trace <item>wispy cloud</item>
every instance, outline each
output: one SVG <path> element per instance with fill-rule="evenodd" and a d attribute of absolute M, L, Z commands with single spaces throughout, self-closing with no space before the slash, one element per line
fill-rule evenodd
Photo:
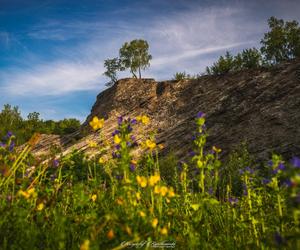
<path fill-rule="evenodd" d="M 33 68 L 17 70 L 12 68 L 11 71 L 4 73 L 0 73 L 1 78 L 3 82 L 8 83 L 0 89 L 2 91 L 10 95 L 31 96 L 29 97 L 40 96 L 61 95 L 76 91 L 85 91 L 99 88 L 99 81 L 103 80 L 100 72 L 102 72 L 102 64 L 92 63 L 85 65 L 80 63 L 57 62 L 43 65 L 37 65 Z"/>

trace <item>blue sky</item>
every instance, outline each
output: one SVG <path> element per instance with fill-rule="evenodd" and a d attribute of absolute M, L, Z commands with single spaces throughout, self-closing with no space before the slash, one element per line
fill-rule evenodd
<path fill-rule="evenodd" d="M 146 39 L 150 45 L 150 52 L 153 57 L 150 68 L 143 73 L 143 77 L 150 77 L 160 80 L 171 79 L 175 72 L 182 71 L 192 74 L 200 73 L 228 49 L 233 53 L 249 47 L 259 47 L 259 42 L 267 28 L 267 20 L 271 15 L 288 20 L 300 20 L 300 0 L 260 0 L 244 1 L 232 0 L 226 1 L 198 0 L 150 0 L 146 1 L 130 0 L 43 0 L 0 0 L 0 106 L 6 103 L 19 106 L 24 116 L 33 111 L 39 112 L 44 119 L 61 119 L 67 117 L 75 117 L 83 121 L 88 114 L 99 92 L 105 89 L 105 83 L 109 80 L 103 76 L 103 61 L 107 58 L 115 57 L 123 43 L 137 38 Z M 130 76 L 129 71 L 119 76 Z"/>

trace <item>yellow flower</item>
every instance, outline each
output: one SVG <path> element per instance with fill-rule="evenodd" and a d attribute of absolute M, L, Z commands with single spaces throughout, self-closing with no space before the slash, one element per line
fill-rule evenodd
<path fill-rule="evenodd" d="M 107 234 L 107 238 L 110 240 L 114 238 L 114 232 L 111 228 Z"/>
<path fill-rule="evenodd" d="M 163 227 L 160 231 L 161 234 L 163 235 L 167 235 L 168 233 L 168 231 L 166 227 Z"/>
<path fill-rule="evenodd" d="M 90 249 L 89 245 L 90 247 L 90 242 L 87 238 L 87 241 L 86 239 L 80 247 L 80 250 L 89 250 Z"/>
<path fill-rule="evenodd" d="M 99 163 L 101 164 L 105 163 L 105 159 L 102 157 L 99 158 Z"/>
<path fill-rule="evenodd" d="M 176 195 L 175 194 L 173 187 L 170 187 L 168 191 L 168 195 L 171 199 L 172 198 Z"/>
<path fill-rule="evenodd" d="M 94 193 L 91 197 L 91 199 L 94 203 L 96 201 L 97 197 L 96 193 L 95 195 Z"/>
<path fill-rule="evenodd" d="M 137 163 L 137 161 L 133 159 L 131 161 L 132 164 L 136 165 Z"/>
<path fill-rule="evenodd" d="M 136 195 L 137 200 L 140 200 L 141 199 L 141 195 L 140 192 L 137 192 Z"/>
<path fill-rule="evenodd" d="M 136 179 L 139 185 L 144 188 L 145 187 L 147 186 L 147 178 L 142 176 L 137 176 Z"/>
<path fill-rule="evenodd" d="M 100 119 L 96 116 L 89 122 L 91 123 L 89 123 L 91 127 L 95 130 L 101 129 L 103 127 L 104 123 L 104 118 Z"/>
<path fill-rule="evenodd" d="M 156 228 L 156 227 L 158 223 L 158 219 L 156 218 L 154 218 L 152 222 L 152 227 L 155 228 Z"/>
<path fill-rule="evenodd" d="M 121 140 L 122 139 L 118 136 L 120 135 L 114 135 L 114 140 L 115 144 L 120 144 Z"/>
<path fill-rule="evenodd" d="M 44 204 L 43 203 L 39 203 L 37 207 L 37 210 L 40 211 L 44 209 Z"/>
<path fill-rule="evenodd" d="M 159 194 L 160 192 L 160 187 L 159 186 L 155 186 L 154 188 L 154 192 L 155 194 Z"/>
<path fill-rule="evenodd" d="M 166 196 L 167 192 L 168 192 L 168 188 L 166 186 L 162 186 L 160 189 L 160 193 L 162 196 Z"/>
<path fill-rule="evenodd" d="M 156 147 L 156 143 L 148 139 L 147 138 L 145 145 L 146 143 L 146 147 L 150 149 L 151 150 L 152 150 Z"/>
<path fill-rule="evenodd" d="M 31 198 L 32 197 L 36 196 L 36 193 L 34 188 L 31 188 L 26 191 L 20 190 L 18 192 L 19 196 L 20 195 L 27 199 Z"/>
<path fill-rule="evenodd" d="M 89 147 L 93 148 L 97 147 L 97 143 L 94 141 L 89 141 L 88 144 L 89 142 Z"/>
<path fill-rule="evenodd" d="M 141 217 L 145 217 L 147 215 L 142 211 L 140 211 L 139 214 Z"/>
<path fill-rule="evenodd" d="M 213 146 L 212 150 L 216 152 L 216 153 L 220 153 L 222 150 L 221 149 L 216 147 L 217 146 Z"/>
<path fill-rule="evenodd" d="M 145 115 L 141 116 L 139 116 L 138 115 L 137 120 L 142 122 L 143 124 L 148 125 L 150 121 L 150 118 Z"/>
<path fill-rule="evenodd" d="M 157 175 L 151 176 L 150 177 L 148 181 L 150 186 L 154 186 L 156 183 L 160 181 L 160 175 L 156 174 Z"/>

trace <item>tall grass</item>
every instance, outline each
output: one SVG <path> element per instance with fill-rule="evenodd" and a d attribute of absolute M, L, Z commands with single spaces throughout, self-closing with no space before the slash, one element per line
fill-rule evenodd
<path fill-rule="evenodd" d="M 205 148 L 207 135 L 204 114 L 200 112 L 195 119 L 197 130 L 193 139 L 195 148 L 186 162 L 177 162 L 173 156 L 166 159 L 158 159 L 158 149 L 164 145 L 157 145 L 153 135 L 146 135 L 142 142 L 138 142 L 133 131 L 137 123 L 148 124 L 150 119 L 146 116 L 141 116 L 136 119 L 118 118 L 118 129 L 112 134 L 113 142 L 108 141 L 100 134 L 104 121 L 95 117 L 90 125 L 99 132 L 102 143 L 90 142 L 90 146 L 97 148 L 100 154 L 89 159 L 83 152 L 76 151 L 66 156 L 44 162 L 31 156 L 28 151 L 37 143 L 38 135 L 31 139 L 21 153 L 13 148 L 14 136 L 10 133 L 0 145 L 0 164 L 1 168 L 0 187 L 0 249 L 120 249 L 133 248 L 150 249 L 156 247 L 182 249 L 300 249 L 299 221 L 300 213 L 299 205 L 300 159 L 296 157 L 290 162 L 286 162 L 276 155 L 263 167 L 255 168 L 247 157 L 241 159 L 234 155 L 226 165 L 219 160 L 221 149 L 214 147 L 206 152 Z M 138 146 L 144 148 L 144 154 L 139 158 L 133 157 L 132 150 Z"/>

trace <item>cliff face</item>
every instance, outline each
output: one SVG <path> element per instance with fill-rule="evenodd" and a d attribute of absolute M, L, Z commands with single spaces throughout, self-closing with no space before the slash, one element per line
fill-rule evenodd
<path fill-rule="evenodd" d="M 141 114 L 147 114 L 151 119 L 151 124 L 143 129 L 143 133 L 151 130 L 157 130 L 157 142 L 165 144 L 162 154 L 171 150 L 182 158 L 192 146 L 191 138 L 195 128 L 194 119 L 198 111 L 206 113 L 208 132 L 209 132 L 208 145 L 216 145 L 222 148 L 224 155 L 245 141 L 249 146 L 249 150 L 259 158 L 264 159 L 268 158 L 273 151 L 288 157 L 300 154 L 300 60 L 298 60 L 276 66 L 271 69 L 263 69 L 233 73 L 222 76 L 204 76 L 196 80 L 192 80 L 156 82 L 152 79 L 121 79 L 112 87 L 99 94 L 90 114 L 83 126 L 87 126 L 88 122 L 93 116 L 104 117 L 106 120 L 103 134 L 108 138 L 116 125 L 116 117 L 121 115 L 127 117 L 134 117 Z M 87 140 L 97 140 L 97 136 L 91 132 L 88 136 L 75 143 L 70 143 L 72 135 L 68 138 L 55 139 L 66 151 L 70 152 L 70 146 L 93 153 L 87 146 Z M 48 141 L 46 137 L 38 146 L 36 153 L 47 151 L 47 147 L 40 146 Z"/>

